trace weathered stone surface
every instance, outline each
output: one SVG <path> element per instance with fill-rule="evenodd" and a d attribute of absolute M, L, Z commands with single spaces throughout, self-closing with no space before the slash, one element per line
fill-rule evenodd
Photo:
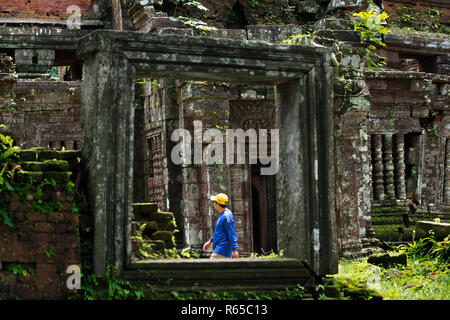
<path fill-rule="evenodd" d="M 252 40 L 259 39 L 268 41 L 273 42 L 279 42 L 282 40 L 287 39 L 291 36 L 303 33 L 303 31 L 301 27 L 297 25 L 284 26 L 270 25 L 251 25 L 246 27 L 247 29 L 247 36 L 248 40 Z"/>
<path fill-rule="evenodd" d="M 96 222 L 96 238 L 94 242 L 94 256 L 96 273 L 102 273 L 105 265 L 112 257 L 121 257 L 124 244 L 120 239 L 127 227 L 112 221 L 126 221 L 128 202 L 131 196 L 125 188 L 132 183 L 132 172 L 129 157 L 133 153 L 123 145 L 132 145 L 133 132 L 128 113 L 133 108 L 131 95 L 125 93 L 131 89 L 130 78 L 137 75 L 158 78 L 257 83 L 276 85 L 285 82 L 279 89 L 282 114 L 286 120 L 293 117 L 292 110 L 304 125 L 294 122 L 279 128 L 299 131 L 297 137 L 303 142 L 294 147 L 291 140 L 283 140 L 279 146 L 290 154 L 285 159 L 299 159 L 299 163 L 290 161 L 280 168 L 279 175 L 285 179 L 282 185 L 283 193 L 278 199 L 280 224 L 282 220 L 286 229 L 281 232 L 280 248 L 290 255 L 307 260 L 319 275 L 337 271 L 337 251 L 333 243 L 334 235 L 333 208 L 334 170 L 326 164 L 333 158 L 332 89 L 327 84 L 332 80 L 331 54 L 328 48 L 268 44 L 258 41 L 247 41 L 155 35 L 121 32 L 104 31 L 93 32 L 79 41 L 78 55 L 85 60 L 83 82 L 83 102 L 82 115 L 85 122 L 82 155 L 86 158 L 90 175 L 90 188 L 95 200 L 92 206 Z M 124 72 L 124 67 L 133 65 L 137 72 Z M 114 259 L 110 262 L 121 268 L 123 260 Z M 303 172 L 304 180 L 300 179 L 294 172 Z M 283 135 L 287 139 L 293 135 L 287 130 Z M 299 189 L 304 190 L 304 197 L 298 198 Z M 307 180 L 313 182 L 313 186 L 302 184 Z M 305 153 L 309 144 L 314 152 Z M 113 136 L 116 143 L 108 143 Z M 313 203 L 302 203 L 309 198 Z M 302 248 L 301 243 L 312 244 Z M 318 226 L 312 231 L 310 225 Z M 116 243 L 112 248 L 108 243 Z M 114 206 L 106 206 L 111 202 Z M 307 216 L 310 222 L 306 223 Z"/>
<path fill-rule="evenodd" d="M 320 9 L 320 5 L 314 0 L 306 0 L 298 3 L 297 10 L 299 13 L 303 13 L 314 14 L 318 13 Z"/>
<path fill-rule="evenodd" d="M 146 214 L 151 215 L 149 214 L 155 213 L 158 211 L 158 207 L 156 203 L 132 203 L 133 212 L 135 213 Z"/>
<path fill-rule="evenodd" d="M 156 240 L 162 240 L 166 242 L 170 242 L 172 241 L 173 233 L 169 231 L 157 231 L 152 234 L 152 238 Z"/>
<path fill-rule="evenodd" d="M 430 237 L 432 233 L 437 241 L 441 241 L 445 238 L 450 235 L 450 223 L 426 221 L 418 221 L 415 226 L 416 236 L 415 234 L 416 239 L 424 238 L 425 237 Z"/>
<path fill-rule="evenodd" d="M 328 7 L 329 10 L 333 10 L 343 8 L 351 8 L 358 7 L 362 4 L 362 0 L 331 0 Z"/>
<path fill-rule="evenodd" d="M 386 268 L 394 267 L 397 265 L 402 265 L 406 266 L 407 264 L 407 257 L 406 253 L 398 253 L 394 254 L 380 253 L 382 254 L 377 254 L 370 256 L 367 260 L 368 263 Z"/>

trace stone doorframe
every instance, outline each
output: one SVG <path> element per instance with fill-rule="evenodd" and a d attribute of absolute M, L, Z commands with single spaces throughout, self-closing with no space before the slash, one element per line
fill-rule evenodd
<path fill-rule="evenodd" d="M 278 248 L 284 251 L 285 256 L 306 262 L 319 275 L 336 273 L 338 258 L 336 240 L 334 208 L 334 183 L 333 94 L 333 71 L 331 65 L 331 52 L 325 48 L 270 44 L 258 41 L 243 41 L 171 35 L 159 35 L 117 31 L 97 30 L 81 38 L 78 43 L 77 56 L 84 61 L 83 69 L 81 121 L 83 162 L 89 176 L 88 184 L 90 208 L 94 216 L 94 272 L 99 275 L 103 274 L 108 264 L 114 265 L 120 274 L 133 278 L 130 274 L 136 274 L 136 269 L 152 269 L 152 261 L 141 267 L 130 263 L 131 247 L 131 206 L 133 190 L 134 96 L 136 77 L 215 81 L 238 83 L 276 85 L 277 126 L 280 130 L 279 170 L 277 176 L 277 222 Z M 179 268 L 179 263 L 164 262 L 165 272 Z M 239 266 L 245 269 L 245 258 Z M 195 263 L 187 260 L 186 264 Z"/>

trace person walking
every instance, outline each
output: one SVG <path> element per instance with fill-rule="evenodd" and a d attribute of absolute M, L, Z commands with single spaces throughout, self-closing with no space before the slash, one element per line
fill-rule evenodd
<path fill-rule="evenodd" d="M 213 236 L 204 244 L 203 249 L 205 253 L 212 244 L 213 247 L 213 252 L 210 258 L 212 259 L 221 258 L 239 258 L 237 239 L 235 229 L 235 223 L 234 216 L 230 209 L 227 208 L 228 198 L 226 194 L 220 193 L 215 196 L 211 196 L 210 200 L 214 202 L 214 209 L 220 213 L 216 223 Z"/>

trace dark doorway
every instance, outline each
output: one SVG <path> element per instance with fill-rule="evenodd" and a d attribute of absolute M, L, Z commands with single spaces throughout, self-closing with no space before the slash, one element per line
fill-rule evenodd
<path fill-rule="evenodd" d="M 275 175 L 260 175 L 260 165 L 251 165 L 251 188 L 253 236 L 253 251 L 256 253 L 260 253 L 277 252 L 276 220 L 275 189 Z"/>

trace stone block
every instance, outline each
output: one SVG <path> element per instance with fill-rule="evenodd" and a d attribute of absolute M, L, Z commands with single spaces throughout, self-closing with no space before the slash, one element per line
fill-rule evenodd
<path fill-rule="evenodd" d="M 332 18 L 324 18 L 314 23 L 314 29 L 317 30 L 325 29 L 340 30 L 353 30 L 353 22 L 349 20 Z"/>
<path fill-rule="evenodd" d="M 60 158 L 60 152 L 53 150 L 43 150 L 45 151 L 40 151 L 38 154 L 38 160 L 50 160 L 54 159 L 59 160 Z"/>
<path fill-rule="evenodd" d="M 222 38 L 240 40 L 247 40 L 247 31 L 244 29 L 218 29 L 216 30 L 212 30 L 208 32 L 205 33 L 201 31 L 195 30 L 194 29 L 194 34 L 200 36 L 215 38 Z"/>
<path fill-rule="evenodd" d="M 37 160 L 37 156 L 36 151 L 32 150 L 22 150 L 17 152 L 18 155 L 20 160 L 23 161 L 35 161 Z"/>
<path fill-rule="evenodd" d="M 441 241 L 446 237 L 450 235 L 450 223 L 435 222 L 429 221 L 418 221 L 415 226 L 415 230 L 416 234 L 415 236 L 417 240 L 418 239 L 431 236 L 430 235 L 430 234 L 434 234 L 435 239 L 439 241 Z"/>
<path fill-rule="evenodd" d="M 67 161 L 63 160 L 46 160 L 43 162 L 46 168 L 46 170 L 53 171 L 68 171 L 69 169 L 69 164 Z"/>
<path fill-rule="evenodd" d="M 157 33 L 160 34 L 173 34 L 183 36 L 193 36 L 193 30 L 189 28 L 179 28 L 169 27 L 165 27 L 157 30 Z"/>
<path fill-rule="evenodd" d="M 29 171 L 44 171 L 46 167 L 44 163 L 43 162 L 33 161 L 25 161 L 20 164 L 22 168 L 22 170 Z"/>
<path fill-rule="evenodd" d="M 389 268 L 394 267 L 397 265 L 402 265 L 406 266 L 407 264 L 407 257 L 406 253 L 389 254 L 385 253 L 380 253 L 382 254 L 375 254 L 371 256 L 367 259 L 367 262 L 374 265 L 380 266 L 384 268 Z"/>
<path fill-rule="evenodd" d="M 43 177 L 48 179 L 50 180 L 52 179 L 56 181 L 56 183 L 61 184 L 63 184 L 69 181 L 70 181 L 70 172 L 62 172 L 52 171 L 48 171 L 43 173 Z"/>
<path fill-rule="evenodd" d="M 428 79 L 419 80 L 417 79 L 412 79 L 410 85 L 410 90 L 413 91 L 425 92 L 433 90 L 432 89 L 432 80 Z"/>
<path fill-rule="evenodd" d="M 161 211 L 157 212 L 151 213 L 149 217 L 151 221 L 155 221 L 159 223 L 168 223 L 172 221 L 174 221 L 174 217 L 173 213 L 169 212 L 164 212 Z"/>
<path fill-rule="evenodd" d="M 158 211 L 158 207 L 157 203 L 132 203 L 133 213 L 136 215 L 147 216 L 147 217 L 151 214 Z"/>
<path fill-rule="evenodd" d="M 278 42 L 281 40 L 287 39 L 291 36 L 300 34 L 304 33 L 300 25 L 285 25 L 281 26 L 275 25 L 250 25 L 246 27 L 247 29 L 247 36 L 248 40 L 253 40 L 257 39 L 266 40 L 272 42 Z"/>
<path fill-rule="evenodd" d="M 166 247 L 166 245 L 164 241 L 162 240 L 150 240 L 152 241 L 147 241 L 147 243 L 150 243 L 152 248 L 152 250 L 159 251 L 163 251 Z"/>
<path fill-rule="evenodd" d="M 312 14 L 316 14 L 318 13 L 320 9 L 320 5 L 314 0 L 307 0 L 300 2 L 297 7 L 298 14 L 299 13 L 305 13 Z"/>
<path fill-rule="evenodd" d="M 362 0 L 331 0 L 328 7 L 328 10 L 331 11 L 338 9 L 347 8 L 352 8 L 361 6 L 362 2 Z"/>
<path fill-rule="evenodd" d="M 152 17 L 143 31 L 146 32 L 156 32 L 161 29 L 166 28 L 174 28 L 178 29 L 187 28 L 188 26 L 182 21 L 172 17 Z"/>

